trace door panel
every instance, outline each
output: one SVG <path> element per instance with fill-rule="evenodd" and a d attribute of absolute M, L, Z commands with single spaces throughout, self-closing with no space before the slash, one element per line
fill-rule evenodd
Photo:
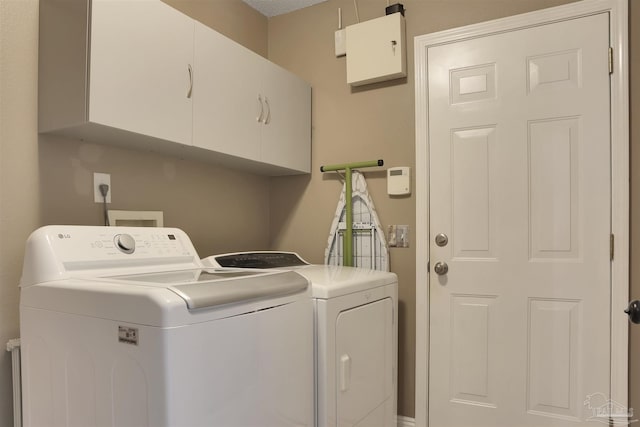
<path fill-rule="evenodd" d="M 495 407 L 495 384 L 489 382 L 489 378 L 495 376 L 495 373 L 489 371 L 489 359 L 494 356 L 491 350 L 489 333 L 495 329 L 492 323 L 495 319 L 494 308 L 495 296 L 475 296 L 453 295 L 451 299 L 452 337 L 451 384 L 451 400 L 464 404 L 469 403 L 491 407 Z"/>
<path fill-rule="evenodd" d="M 580 150 L 579 130 L 581 126 L 579 117 L 534 121 L 529 123 L 528 128 L 529 185 L 530 203 L 529 217 L 530 221 L 530 258 L 538 261 L 556 259 L 577 259 L 580 253 L 578 236 L 579 214 L 579 175 L 578 177 Z"/>
<path fill-rule="evenodd" d="M 457 130 L 452 132 L 451 156 L 452 162 L 451 166 L 453 198 L 453 210 L 452 227 L 455 231 L 453 235 L 453 257 L 458 258 L 493 258 L 492 249 L 495 250 L 495 220 L 496 216 L 491 207 L 491 202 L 494 198 L 492 183 L 496 181 L 491 178 L 492 166 L 491 156 L 495 148 L 495 127 L 490 126 L 463 130 Z"/>
<path fill-rule="evenodd" d="M 542 414 L 568 416 L 579 420 L 581 408 L 577 406 L 576 399 L 571 398 L 579 386 L 578 382 L 580 374 L 575 356 L 578 352 L 578 338 L 580 334 L 579 312 L 580 308 L 579 301 L 556 301 L 536 299 L 532 299 L 529 303 L 528 315 L 529 319 L 528 344 L 529 351 L 528 358 L 529 362 L 528 373 L 528 410 Z"/>
<path fill-rule="evenodd" d="M 430 283 L 429 426 L 434 427 L 516 426 L 521 427 L 565 426 L 569 420 L 587 426 L 592 414 L 583 403 L 592 392 L 609 396 L 610 334 L 610 274 L 609 243 L 611 216 L 608 42 L 609 18 L 606 13 L 431 47 L 428 52 L 430 195 L 430 264 L 448 263 L 448 273 L 438 275 L 432 267 Z M 435 236 L 444 232 L 450 239 L 446 246 L 435 245 Z"/>

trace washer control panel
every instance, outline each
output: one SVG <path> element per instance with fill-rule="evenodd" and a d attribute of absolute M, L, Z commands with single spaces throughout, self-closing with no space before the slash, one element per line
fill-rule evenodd
<path fill-rule="evenodd" d="M 40 234 L 44 229 L 48 243 L 56 257 L 63 262 L 93 261 L 126 258 L 162 258 L 192 256 L 198 256 L 189 238 L 183 231 L 173 228 L 135 227 L 104 227 L 82 226 L 48 226 L 34 232 Z"/>
<path fill-rule="evenodd" d="M 66 277 L 82 277 L 86 275 L 103 274 L 107 271 L 130 271 L 143 270 L 166 271 L 172 269 L 193 269 L 203 267 L 200 259 L 188 236 L 178 228 L 81 226 L 45 226 L 33 232 L 27 241 L 22 279 L 20 283 L 22 287 Z"/>

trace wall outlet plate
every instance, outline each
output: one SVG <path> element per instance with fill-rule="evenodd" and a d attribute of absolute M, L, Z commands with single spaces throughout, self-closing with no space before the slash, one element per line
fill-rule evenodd
<path fill-rule="evenodd" d="M 396 225 L 396 247 L 403 248 L 409 248 L 409 225 Z"/>
<path fill-rule="evenodd" d="M 409 225 L 389 225 L 387 229 L 387 233 L 388 245 L 390 247 L 405 248 L 409 247 Z"/>
<path fill-rule="evenodd" d="M 107 194 L 106 201 L 107 203 L 111 203 L 112 188 L 110 181 L 110 174 L 104 173 L 94 173 L 94 180 L 93 184 L 94 192 L 94 201 L 97 203 L 103 203 L 104 201 L 103 197 L 99 189 L 99 184 L 106 184 L 109 186 L 109 190 Z"/>

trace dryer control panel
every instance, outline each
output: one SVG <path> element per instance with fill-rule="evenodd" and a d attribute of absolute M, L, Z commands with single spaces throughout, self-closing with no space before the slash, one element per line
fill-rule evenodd
<path fill-rule="evenodd" d="M 247 252 L 216 255 L 207 259 L 210 261 L 216 261 L 213 265 L 221 267 L 246 268 L 259 268 L 263 269 L 274 268 L 293 267 L 298 266 L 309 265 L 298 254 L 291 252 L 265 251 L 259 251 L 255 252 Z"/>

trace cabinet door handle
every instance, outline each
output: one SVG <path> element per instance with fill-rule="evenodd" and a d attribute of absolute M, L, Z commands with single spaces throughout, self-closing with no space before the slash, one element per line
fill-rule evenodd
<path fill-rule="evenodd" d="M 256 118 L 257 122 L 262 122 L 262 118 L 264 113 L 264 105 L 262 101 L 262 98 L 260 94 L 258 94 L 257 98 L 260 108 L 258 116 Z"/>
<path fill-rule="evenodd" d="M 270 105 L 267 97 L 265 95 L 264 100 L 264 101 L 267 107 L 267 112 L 265 117 L 263 121 L 264 124 L 266 125 L 270 123 Z"/>
<path fill-rule="evenodd" d="M 187 93 L 187 98 L 189 98 L 190 99 L 192 95 L 193 85 L 193 72 L 191 64 L 188 64 L 188 65 L 189 85 Z"/>

